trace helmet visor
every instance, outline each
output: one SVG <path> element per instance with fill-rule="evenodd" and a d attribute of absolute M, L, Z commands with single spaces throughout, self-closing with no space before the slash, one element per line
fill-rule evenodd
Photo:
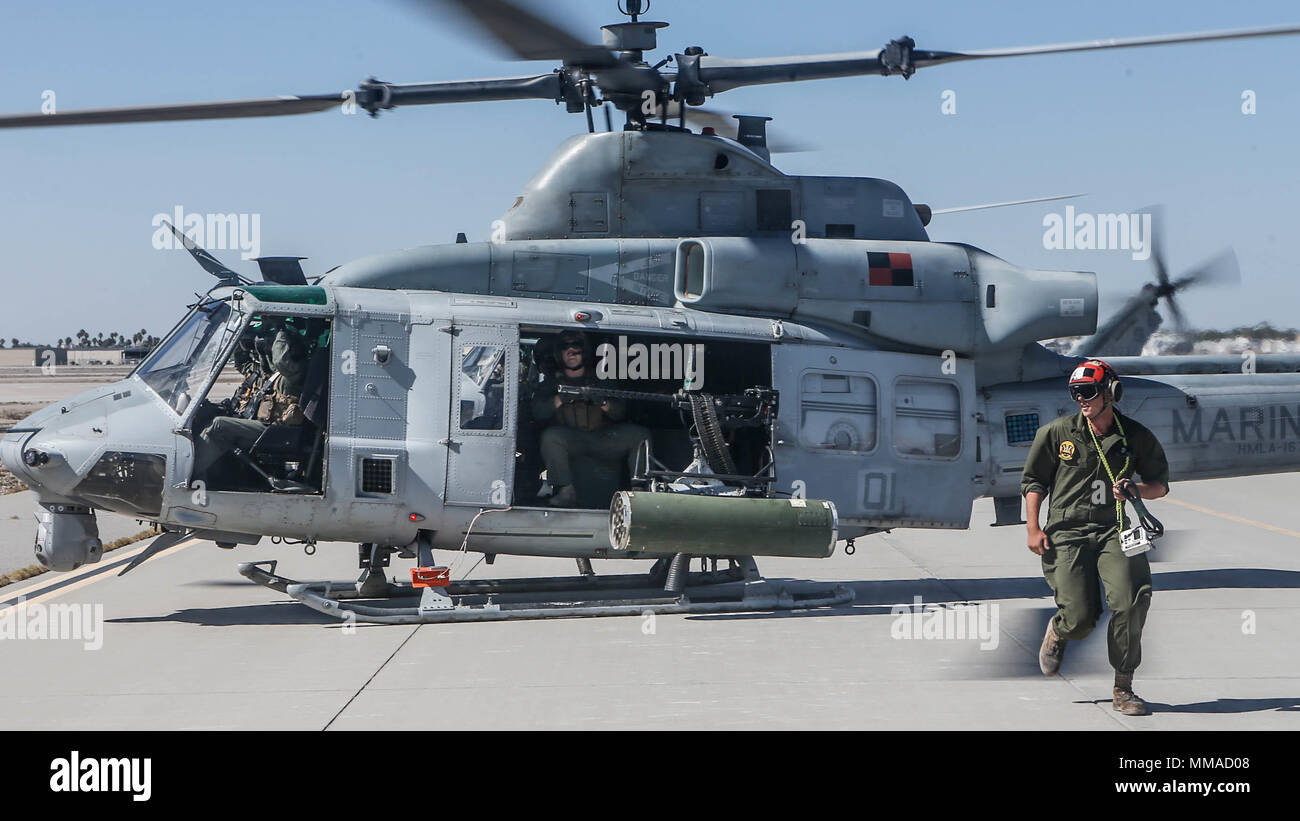
<path fill-rule="evenodd" d="M 1080 384 L 1074 384 L 1069 386 L 1070 395 L 1077 401 L 1090 401 L 1097 398 L 1101 392 L 1101 386 L 1096 383 L 1084 383 Z"/>

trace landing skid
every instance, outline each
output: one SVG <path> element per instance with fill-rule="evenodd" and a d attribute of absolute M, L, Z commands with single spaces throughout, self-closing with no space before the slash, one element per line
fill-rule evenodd
<path fill-rule="evenodd" d="M 855 593 L 842 585 L 810 587 L 761 579 L 752 558 L 730 562 L 729 569 L 687 572 L 685 556 L 657 561 L 649 574 L 597 575 L 497 580 L 461 580 L 444 587 L 415 588 L 408 584 L 386 583 L 382 591 L 372 577 L 356 582 L 301 582 L 276 574 L 276 561 L 241 563 L 238 571 L 249 580 L 285 594 L 319 612 L 345 621 L 384 624 L 411 624 L 664 614 L 698 614 L 789 610 L 839 606 L 852 602 Z M 394 602 L 409 598 L 415 606 L 376 605 L 355 603 L 362 600 Z"/>

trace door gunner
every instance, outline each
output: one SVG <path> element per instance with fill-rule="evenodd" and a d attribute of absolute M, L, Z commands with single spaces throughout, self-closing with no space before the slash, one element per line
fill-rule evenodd
<path fill-rule="evenodd" d="M 574 483 L 572 458 L 625 457 L 631 474 L 635 474 L 637 454 L 650 435 L 647 429 L 639 425 L 622 422 L 626 415 L 626 404 L 622 400 L 606 399 L 598 403 L 575 397 L 559 396 L 558 386 L 600 387 L 600 381 L 596 376 L 589 351 L 582 333 L 566 332 L 560 336 L 556 349 L 557 368 L 552 377 L 541 384 L 533 401 L 533 416 L 540 421 L 555 420 L 542 432 L 540 444 L 549 482 L 557 489 L 548 504 L 558 507 L 574 507 L 578 501 Z"/>

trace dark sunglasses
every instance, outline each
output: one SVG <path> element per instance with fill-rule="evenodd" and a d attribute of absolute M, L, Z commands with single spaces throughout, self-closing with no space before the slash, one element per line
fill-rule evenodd
<path fill-rule="evenodd" d="M 1069 387 L 1070 394 L 1075 400 L 1090 401 L 1098 397 L 1101 393 L 1101 389 L 1100 385 L 1094 384 L 1084 384 L 1082 385 L 1073 385 Z"/>

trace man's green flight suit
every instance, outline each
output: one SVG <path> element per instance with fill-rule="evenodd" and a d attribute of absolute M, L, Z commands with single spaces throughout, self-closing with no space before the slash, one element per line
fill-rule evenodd
<path fill-rule="evenodd" d="M 1091 633 L 1102 611 L 1098 577 L 1105 587 L 1106 601 L 1112 612 L 1108 633 L 1109 662 L 1119 673 L 1132 673 L 1141 662 L 1141 635 L 1151 600 L 1151 574 L 1146 554 L 1127 558 L 1121 550 L 1119 533 L 1126 525 L 1118 522 L 1111 477 L 1103 466 L 1088 423 L 1081 412 L 1061 417 L 1038 429 L 1027 458 L 1021 485 L 1022 495 L 1035 491 L 1050 496 L 1047 520 L 1043 528 L 1050 545 L 1042 557 L 1043 573 L 1054 592 L 1058 611 L 1053 618 L 1053 629 L 1062 639 L 1079 640 Z M 1168 464 L 1163 449 L 1151 430 L 1115 410 L 1116 424 L 1096 439 L 1105 453 L 1115 480 L 1140 476 L 1143 481 L 1168 485 Z"/>
<path fill-rule="evenodd" d="M 274 371 L 253 399 L 257 404 L 253 419 L 225 416 L 216 417 L 201 434 L 197 443 L 193 476 L 206 478 L 213 465 L 223 456 L 238 448 L 247 452 L 270 424 L 302 424 L 302 414 L 298 406 L 307 367 L 307 358 L 301 344 L 295 342 L 284 329 L 277 332 L 271 347 L 270 362 Z"/>

